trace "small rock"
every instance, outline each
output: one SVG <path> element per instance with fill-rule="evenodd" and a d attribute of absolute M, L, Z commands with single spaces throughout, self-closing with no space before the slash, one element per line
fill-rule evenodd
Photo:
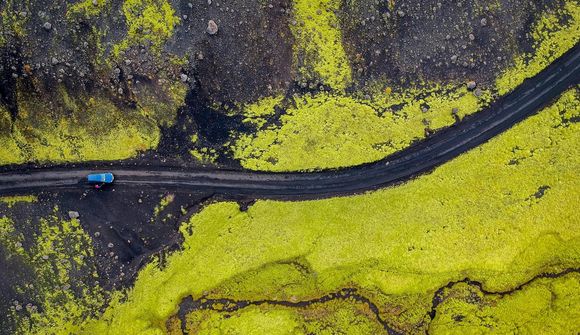
<path fill-rule="evenodd" d="M 458 56 L 457 55 L 453 55 L 452 57 L 451 55 L 451 60 L 452 62 L 456 62 L 458 58 Z"/>
<path fill-rule="evenodd" d="M 79 217 L 80 216 L 78 212 L 74 211 L 68 211 L 68 215 L 70 219 L 75 219 Z"/>
<path fill-rule="evenodd" d="M 94 6 L 98 6 L 98 0 L 92 0 L 92 3 Z"/>
<path fill-rule="evenodd" d="M 208 23 L 208 25 L 206 31 L 208 34 L 213 35 L 217 34 L 218 30 L 218 25 L 213 20 L 209 20 Z"/>
<path fill-rule="evenodd" d="M 400 10 L 398 12 L 397 10 L 397 14 L 401 17 L 404 17 L 405 15 L 404 11 Z"/>
<path fill-rule="evenodd" d="M 469 38 L 471 41 L 475 40 L 475 38 L 474 34 L 469 34 Z"/>
<path fill-rule="evenodd" d="M 182 73 L 181 75 L 180 73 L 180 80 L 185 83 L 185 81 L 186 83 L 189 79 L 187 75 Z"/>
<path fill-rule="evenodd" d="M 142 199 L 138 199 L 138 203 L 142 203 L 143 202 Z"/>
<path fill-rule="evenodd" d="M 118 92 L 119 95 L 122 95 L 124 91 L 123 92 L 123 88 L 118 88 L 117 92 Z"/>
<path fill-rule="evenodd" d="M 126 65 L 129 65 L 133 62 L 129 59 L 127 59 L 124 61 Z"/>
<path fill-rule="evenodd" d="M 212 0 L 207 0 L 207 4 L 210 5 L 212 4 Z"/>
<path fill-rule="evenodd" d="M 43 24 L 43 28 L 47 31 L 50 31 L 52 28 L 52 24 L 48 22 L 46 22 Z"/>
<path fill-rule="evenodd" d="M 108 248 L 113 248 L 114 246 L 114 244 L 112 243 L 108 243 Z"/>
<path fill-rule="evenodd" d="M 474 95 L 477 97 L 480 97 L 483 93 L 481 89 L 480 88 L 476 88 L 474 91 Z"/>
<path fill-rule="evenodd" d="M 486 26 L 487 24 L 487 20 L 486 18 L 482 18 L 480 22 L 481 26 Z"/>
<path fill-rule="evenodd" d="M 475 89 L 477 85 L 475 81 L 469 81 L 467 84 L 467 89 L 469 90 L 473 90 Z"/>

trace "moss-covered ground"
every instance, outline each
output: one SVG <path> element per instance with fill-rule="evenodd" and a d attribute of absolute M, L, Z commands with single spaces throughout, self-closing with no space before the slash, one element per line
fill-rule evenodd
<path fill-rule="evenodd" d="M 580 263 L 578 214 L 575 208 L 578 201 L 578 124 L 572 121 L 579 116 L 580 90 L 572 89 L 564 94 L 555 104 L 480 147 L 437 169 L 432 173 L 397 187 L 356 196 L 304 202 L 258 201 L 243 213 L 236 203 L 223 202 L 210 205 L 182 226 L 183 248 L 163 260 L 163 266 L 155 261 L 144 267 L 123 302 L 112 303 L 99 319 L 84 323 L 83 332 L 89 334 L 164 334 L 167 330 L 166 321 L 177 312 L 181 301 L 188 295 L 200 300 L 226 298 L 235 301 L 306 301 L 350 287 L 379 306 L 378 314 L 392 329 L 412 333 L 422 333 L 429 327 L 439 328 L 447 318 L 461 314 L 447 329 L 468 326 L 479 332 L 525 327 L 534 314 L 546 308 L 547 293 L 552 292 L 548 316 L 555 332 L 566 333 L 578 324 L 568 319 L 577 311 L 577 274 L 562 275 Z M 231 318 L 210 311 L 191 314 L 187 322 L 195 329 L 237 329 L 243 334 L 266 326 L 261 321 L 277 323 L 289 330 L 307 331 L 309 324 L 298 322 L 309 313 L 257 304 L 258 308 L 238 308 Z M 484 298 L 462 299 L 462 288 L 447 284 L 466 279 L 479 283 Z M 344 324 L 353 314 L 346 309 L 339 314 L 329 314 L 329 324 Z M 522 313 L 506 314 L 509 308 L 518 308 Z M 460 292 L 446 296 L 447 286 Z M 483 313 L 495 322 L 477 317 Z M 444 300 L 434 306 L 434 296 Z M 555 275 L 534 279 L 545 273 Z"/>
<path fill-rule="evenodd" d="M 325 72 L 335 73 L 338 77 L 323 76 L 316 66 L 308 68 L 312 76 L 326 80 L 327 85 L 334 89 L 334 93 L 321 93 L 313 95 L 295 96 L 273 105 L 271 97 L 244 108 L 249 122 L 258 120 L 256 133 L 237 135 L 232 144 L 233 157 L 240 160 L 243 167 L 255 170 L 287 171 L 332 168 L 355 165 L 374 161 L 400 150 L 442 128 L 447 127 L 460 120 L 463 116 L 477 112 L 497 96 L 506 94 L 526 79 L 536 74 L 580 40 L 580 6 L 577 1 L 567 1 L 563 7 L 537 18 L 533 26 L 533 51 L 516 57 L 514 66 L 508 69 L 497 79 L 495 87 L 484 88 L 477 92 L 469 92 L 463 83 L 451 83 L 444 86 L 418 82 L 416 89 L 398 91 L 387 83 L 375 82 L 360 92 L 346 95 L 339 90 L 344 87 L 336 82 L 347 82 L 344 68 L 350 66 L 348 61 L 342 61 L 343 50 L 327 51 L 331 48 L 337 48 L 335 34 L 332 29 L 322 30 L 325 25 L 316 25 L 321 31 L 313 36 L 325 37 L 316 40 L 317 48 L 312 48 L 310 39 L 297 38 L 298 56 L 301 49 L 316 50 L 323 61 L 336 55 L 336 62 L 322 61 L 325 67 L 335 67 Z M 309 2 L 307 6 L 298 1 L 296 15 L 306 15 L 310 18 L 322 17 L 314 13 L 330 15 L 327 2 Z M 255 110 L 269 110 L 256 119 Z M 275 111 L 276 107 L 286 111 L 281 117 Z M 337 25 L 330 25 L 335 30 L 339 29 Z M 322 62 L 313 60 L 310 64 Z M 314 23 L 319 19 L 310 19 Z M 305 6 L 309 11 L 301 9 Z"/>
<path fill-rule="evenodd" d="M 157 156 L 179 154 L 193 162 L 207 165 L 224 164 L 256 170 L 309 170 L 349 166 L 381 159 L 478 110 L 533 75 L 578 42 L 580 6 L 573 0 L 537 7 L 537 13 L 525 14 L 520 6 L 512 11 L 497 4 L 485 9 L 487 2 L 454 7 L 440 6 L 433 19 L 457 18 L 476 33 L 461 50 L 462 38 L 446 21 L 436 31 L 413 20 L 421 19 L 419 5 L 390 2 L 380 5 L 330 0 L 305 1 L 301 0 L 253 4 L 237 1 L 223 8 L 206 2 L 181 4 L 163 0 L 86 0 L 53 5 L 42 16 L 30 13 L 45 11 L 41 2 L 4 2 L 0 8 L 0 44 L 5 60 L 0 72 L 3 89 L 0 106 L 1 165 L 37 162 L 54 163 L 133 158 L 143 151 L 158 149 Z M 467 75 L 414 77 L 402 84 L 394 68 L 412 66 L 391 63 L 385 56 L 402 57 L 414 43 L 384 47 L 381 43 L 399 34 L 403 41 L 412 33 L 435 43 L 440 38 L 460 49 L 453 51 L 468 59 L 474 48 L 486 53 L 478 66 L 487 69 L 482 62 L 505 71 L 492 83 L 479 81 L 477 91 L 466 90 Z M 369 45 L 367 49 L 360 51 L 353 41 L 353 25 L 382 30 L 361 32 L 360 39 Z M 513 34 L 496 24 L 505 9 L 516 18 Z M 481 45 L 508 33 L 509 43 L 502 52 Z M 210 18 L 221 28 L 215 36 L 205 32 Z M 188 93 L 197 100 L 188 103 L 182 119 L 177 117 Z M 385 72 L 371 79 L 363 73 L 371 68 Z M 424 31 L 404 33 L 409 21 Z M 165 152 L 164 141 L 172 143 L 174 152 Z M 425 50 L 418 44 L 409 59 Z M 239 116 L 234 122 L 223 122 L 224 117 Z M 258 108 L 264 112 L 259 118 L 253 114 Z M 453 29 L 448 39 L 439 35 Z M 352 9 L 375 8 L 367 13 Z M 480 25 L 481 16 L 490 22 Z M 199 139 L 192 144 L 191 135 Z"/>
<path fill-rule="evenodd" d="M 54 208 L 55 214 L 34 220 L 34 234 L 23 235 L 23 224 L 16 224 L 10 217 L 0 214 L 0 245 L 7 258 L 32 270 L 32 275 L 24 282 L 14 283 L 13 289 L 23 297 L 29 297 L 24 301 L 12 300 L 8 318 L 13 321 L 18 320 L 15 331 L 20 334 L 28 333 L 35 334 L 77 334 L 81 326 L 78 321 L 91 315 L 104 303 L 102 290 L 97 282 L 98 276 L 95 265 L 92 239 L 83 229 L 78 219 L 64 220 L 55 215 L 59 208 Z M 30 199 L 22 197 L 21 201 L 29 201 Z"/>
<path fill-rule="evenodd" d="M 476 112 L 489 102 L 490 92 L 483 92 L 478 98 L 465 88 L 446 88 L 434 87 L 430 89 L 417 90 L 394 93 L 387 91 L 376 95 L 374 100 L 357 99 L 353 97 L 328 93 L 313 95 L 294 96 L 292 101 L 287 103 L 280 99 L 267 98 L 247 108 L 245 122 L 257 125 L 262 128 L 255 134 L 242 135 L 236 140 L 233 151 L 235 158 L 239 159 L 245 168 L 256 170 L 286 171 L 291 170 L 309 170 L 350 166 L 375 161 L 404 148 L 438 130 L 460 120 L 465 116 Z M 268 115 L 275 115 L 275 109 L 286 104 L 287 108 L 279 120 L 280 125 L 268 123 Z M 277 101 L 278 105 L 272 104 Z"/>
<path fill-rule="evenodd" d="M 84 161 L 111 160 L 129 158 L 144 150 L 155 148 L 159 142 L 160 130 L 154 119 L 148 118 L 144 110 L 119 107 L 107 99 L 99 96 L 91 96 L 73 97 L 68 94 L 65 88 L 61 87 L 57 96 L 49 102 L 22 95 L 19 104 L 19 118 L 12 120 L 7 110 L 0 107 L 0 139 L 4 145 L 0 147 L 0 164 L 15 164 L 29 162 L 54 163 Z M 51 105 L 66 110 L 68 117 L 61 117 L 58 111 L 51 110 Z"/>

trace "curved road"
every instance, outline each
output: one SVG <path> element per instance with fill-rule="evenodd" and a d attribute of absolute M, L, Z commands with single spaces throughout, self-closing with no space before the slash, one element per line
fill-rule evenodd
<path fill-rule="evenodd" d="M 116 177 L 115 185 L 119 188 L 135 188 L 152 187 L 156 189 L 169 189 L 188 192 L 199 191 L 222 194 L 228 196 L 250 196 L 254 198 L 274 198 L 297 199 L 327 197 L 335 195 L 355 193 L 386 186 L 409 179 L 434 168 L 483 143 L 506 130 L 551 102 L 563 92 L 580 81 L 580 44 L 578 44 L 536 76 L 526 81 L 511 93 L 501 98 L 484 111 L 479 112 L 417 144 L 377 162 L 348 168 L 306 173 L 271 173 L 221 170 L 182 169 L 178 167 L 122 167 L 109 165 L 74 167 L 57 167 L 0 173 L 0 194 L 60 189 L 76 189 L 87 186 L 82 182 L 88 173 L 102 171 L 112 171 Z"/>

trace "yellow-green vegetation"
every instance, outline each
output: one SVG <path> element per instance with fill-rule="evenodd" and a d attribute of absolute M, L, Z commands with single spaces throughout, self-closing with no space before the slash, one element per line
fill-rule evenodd
<path fill-rule="evenodd" d="M 97 275 L 95 267 L 86 261 L 94 256 L 91 239 L 82 228 L 78 220 L 61 220 L 56 214 L 39 220 L 35 229 L 36 233 L 30 234 L 17 233 L 12 220 L 6 216 L 0 216 L 0 245 L 9 252 L 9 257 L 16 257 L 33 271 L 35 281 L 25 283 L 17 288 L 19 292 L 28 294 L 35 299 L 25 306 L 14 306 L 11 317 L 19 320 L 18 334 L 76 334 L 80 330 L 78 321 L 88 317 L 103 305 L 103 291 L 95 282 Z"/>
<path fill-rule="evenodd" d="M 199 162 L 203 164 L 212 164 L 216 162 L 218 157 L 218 154 L 216 150 L 212 148 L 203 147 L 201 148 L 196 148 L 192 149 L 189 151 L 192 157 L 193 157 Z"/>
<path fill-rule="evenodd" d="M 432 132 L 451 125 L 464 116 L 478 111 L 488 104 L 496 93 L 502 95 L 507 93 L 523 82 L 525 78 L 531 78 L 580 40 L 580 4 L 576 1 L 568 1 L 564 6 L 539 18 L 531 33 L 534 39 L 534 53 L 516 58 L 514 67 L 509 69 L 498 78 L 494 90 L 487 90 L 478 98 L 463 86 L 419 84 L 418 88 L 400 92 L 384 83 L 377 82 L 369 85 L 370 100 L 359 93 L 353 97 L 338 93 L 324 93 L 314 96 L 295 97 L 284 107 L 290 106 L 278 123 L 266 123 L 274 113 L 274 106 L 283 104 L 281 97 L 267 98 L 245 107 L 246 122 L 251 122 L 258 127 L 257 133 L 241 135 L 233 141 L 232 149 L 234 158 L 238 159 L 244 167 L 249 169 L 278 171 L 322 169 L 349 166 L 375 161 L 407 147 L 415 141 L 423 139 Z M 338 65 L 332 73 L 351 72 L 335 70 L 342 67 L 350 69 L 348 62 L 339 61 L 344 53 L 341 42 L 324 36 L 340 36 L 333 14 L 340 4 L 330 1 L 296 1 L 295 6 L 296 16 L 301 17 L 300 24 L 292 27 L 296 37 L 296 55 L 316 70 L 316 57 L 302 57 L 306 52 L 299 50 L 309 50 L 300 33 L 310 32 L 314 29 L 325 30 L 317 34 L 309 34 L 313 52 L 323 59 L 333 59 Z M 327 78 L 325 82 L 334 88 L 340 87 Z M 333 33 L 329 35 L 325 33 L 328 26 Z M 332 23 L 324 25 L 320 20 Z"/>
<path fill-rule="evenodd" d="M 331 168 L 355 165 L 375 161 L 408 146 L 413 142 L 425 138 L 428 133 L 450 125 L 464 116 L 476 112 L 489 102 L 490 96 L 489 92 L 483 92 L 481 97 L 477 97 L 462 86 L 458 88 L 435 88 L 394 93 L 388 90 L 376 93 L 371 101 L 346 96 L 323 93 L 316 95 L 295 96 L 290 107 L 280 119 L 280 126 L 273 124 L 253 134 L 242 135 L 235 142 L 233 146 L 234 157 L 246 168 L 257 170 L 285 171 L 290 170 L 309 170 L 321 168 Z M 282 97 L 265 99 L 245 108 L 246 121 L 260 127 L 266 123 L 267 117 L 274 114 L 274 107 L 282 102 Z"/>
<path fill-rule="evenodd" d="M 125 0 L 123 4 L 123 11 L 128 29 L 126 38 L 120 43 L 115 45 L 113 49 L 113 55 L 118 56 L 120 52 L 136 44 L 150 44 L 154 50 L 158 51 L 163 43 L 172 36 L 175 27 L 180 21 L 175 12 L 167 0 Z"/>
<path fill-rule="evenodd" d="M 175 197 L 175 195 L 173 194 L 167 194 L 161 198 L 160 203 L 155 207 L 154 212 L 154 216 L 156 217 L 170 204 L 174 201 Z"/>
<path fill-rule="evenodd" d="M 21 10 L 26 10 L 30 11 L 30 2 L 24 1 L 7 0 L 2 2 L 2 8 L 0 11 L 0 46 L 3 46 L 7 40 L 6 34 L 14 34 L 17 38 L 22 38 L 26 36 L 26 31 L 25 24 L 28 20 L 30 16 L 21 15 Z"/>
<path fill-rule="evenodd" d="M 137 99 L 139 108 L 141 109 L 142 114 L 157 121 L 157 124 L 167 127 L 174 125 L 178 108 L 184 105 L 187 91 L 187 86 L 180 82 L 176 82 L 169 84 L 162 80 L 163 84 L 159 86 L 149 83 L 140 85 L 135 90 L 135 95 Z"/>
<path fill-rule="evenodd" d="M 107 0 L 82 0 L 68 6 L 66 15 L 68 19 L 77 18 L 81 18 L 88 19 L 100 15 L 106 7 L 106 6 L 111 3 Z"/>
<path fill-rule="evenodd" d="M 203 164 L 211 164 L 215 163 L 219 156 L 216 150 L 212 148 L 205 147 L 195 143 L 198 143 L 199 138 L 197 134 L 191 135 L 191 142 L 196 146 L 189 151 L 192 157 L 193 157 L 199 162 Z"/>
<path fill-rule="evenodd" d="M 275 97 L 266 97 L 253 104 L 242 107 L 245 117 L 243 121 L 245 123 L 250 123 L 259 128 L 263 126 L 266 122 L 268 118 L 275 114 L 275 107 L 279 105 L 283 102 L 284 98 L 283 96 L 277 96 Z"/>
<path fill-rule="evenodd" d="M 30 203 L 38 201 L 38 200 L 37 196 L 33 195 L 25 195 L 21 196 L 10 196 L 0 197 L 0 203 L 2 203 L 6 204 L 8 208 L 12 208 L 16 203 Z"/>
<path fill-rule="evenodd" d="M 187 315 L 185 329 L 191 334 L 213 334 L 217 332 L 223 334 L 326 334 L 331 328 L 334 334 L 377 334 L 385 332 L 382 327 L 374 318 L 368 306 L 350 299 L 345 301 L 336 300 L 324 303 L 317 303 L 311 304 L 306 307 L 293 307 L 277 306 L 266 304 L 259 306 L 251 306 L 232 313 L 225 313 L 219 310 L 210 310 L 194 311 Z M 181 334 L 181 327 L 169 330 L 169 334 Z"/>
<path fill-rule="evenodd" d="M 111 101 L 96 94 L 89 97 L 81 94 L 70 96 L 64 87 L 60 87 L 51 101 L 47 102 L 33 96 L 25 95 L 19 90 L 18 104 L 19 114 L 14 123 L 5 109 L 0 108 L 0 141 L 4 144 L 0 149 L 0 164 L 11 164 L 35 161 L 44 162 L 62 162 L 123 159 L 135 156 L 138 152 L 156 147 L 160 138 L 160 131 L 154 120 L 147 117 L 141 109 L 124 109 L 114 105 Z"/>
<path fill-rule="evenodd" d="M 338 91 L 345 90 L 352 78 L 350 65 L 342 44 L 342 33 L 338 27 L 339 23 L 335 13 L 339 9 L 341 2 L 337 0 L 295 0 L 293 4 L 294 15 L 296 23 L 292 25 L 291 29 L 295 39 L 294 52 L 294 65 L 302 79 L 311 83 L 322 83 Z"/>
<path fill-rule="evenodd" d="M 100 319 L 86 322 L 82 334 L 162 334 L 167 331 L 165 322 L 176 312 L 182 299 L 190 294 L 195 299 L 205 296 L 255 300 L 266 299 L 296 301 L 308 300 L 348 287 L 354 287 L 380 307 L 381 313 L 393 327 L 403 332 L 424 333 L 427 326 L 434 292 L 451 281 L 467 278 L 481 282 L 486 291 L 505 291 L 513 289 L 542 273 L 556 273 L 580 265 L 580 217 L 576 208 L 580 198 L 580 181 L 577 172 L 580 165 L 578 125 L 570 120 L 580 115 L 580 91 L 576 88 L 567 92 L 553 105 L 478 148 L 438 168 L 430 174 L 396 187 L 354 196 L 301 202 L 259 201 L 242 213 L 236 203 L 226 202 L 211 204 L 180 228 L 184 238 L 182 249 L 165 258 L 162 266 L 155 260 L 143 268 L 124 302 L 112 303 Z M 510 317 L 511 322 L 523 325 L 529 318 L 524 312 Z M 558 305 L 568 309 L 577 309 L 573 302 L 563 296 L 564 302 Z M 536 299 L 527 299 L 530 309 L 538 308 Z M 554 318 L 565 318 L 568 313 L 553 313 Z M 567 320 L 550 320 L 555 327 Z M 576 287 L 571 288 L 575 302 L 578 298 Z M 229 327 L 226 319 L 221 327 Z"/>
<path fill-rule="evenodd" d="M 526 79 L 536 75 L 548 65 L 567 51 L 580 41 L 580 3 L 576 0 L 568 0 L 563 7 L 554 12 L 550 12 L 541 17 L 535 24 L 531 34 L 534 40 L 533 48 L 533 52 L 529 54 L 525 54 L 516 58 L 514 67 L 510 68 L 497 79 L 496 83 L 499 94 L 504 94 L 512 90 Z"/>
<path fill-rule="evenodd" d="M 437 315 L 430 326 L 429 334 L 505 334 L 515 333 L 536 334 L 572 334 L 576 332 L 580 323 L 580 276 L 577 272 L 555 279 L 546 278 L 535 281 L 519 290 L 505 296 L 495 295 L 484 295 L 478 288 L 465 284 L 461 284 L 447 291 L 448 298 L 437 308 Z"/>

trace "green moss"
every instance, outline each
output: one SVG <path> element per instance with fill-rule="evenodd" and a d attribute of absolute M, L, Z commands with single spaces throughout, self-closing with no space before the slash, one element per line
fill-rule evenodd
<path fill-rule="evenodd" d="M 218 154 L 216 150 L 212 148 L 202 147 L 200 148 L 195 148 L 190 150 L 189 152 L 192 157 L 196 159 L 199 163 L 204 164 L 213 164 L 217 161 L 218 157 Z"/>
<path fill-rule="evenodd" d="M 243 111 L 245 118 L 242 122 L 252 124 L 258 128 L 262 127 L 267 121 L 269 116 L 270 117 L 275 114 L 275 107 L 282 103 L 285 97 L 282 96 L 278 96 L 274 97 L 268 97 L 264 98 L 253 104 L 249 104 L 243 107 Z"/>
<path fill-rule="evenodd" d="M 175 121 L 178 109 L 185 104 L 185 98 L 187 91 L 187 86 L 179 81 L 178 83 L 164 84 L 161 87 L 151 83 L 140 85 L 135 91 L 135 95 L 138 101 L 139 107 L 143 115 L 153 119 L 160 125 L 166 127 L 173 126 Z"/>
<path fill-rule="evenodd" d="M 448 289 L 442 303 L 437 307 L 436 316 L 429 328 L 429 334 L 503 334 L 514 333 L 537 334 L 571 334 L 576 331 L 580 322 L 580 313 L 578 307 L 580 303 L 580 274 L 572 273 L 563 277 L 551 279 L 546 278 L 535 281 L 519 290 L 504 296 L 483 294 L 478 288 L 464 284 Z"/>
<path fill-rule="evenodd" d="M 255 170 L 287 171 L 292 170 L 307 170 L 348 166 L 375 161 L 406 147 L 415 141 L 425 138 L 428 133 L 453 124 L 456 120 L 481 109 L 489 101 L 490 93 L 484 91 L 482 97 L 477 98 L 463 86 L 458 88 L 443 88 L 437 87 L 421 90 L 412 90 L 402 93 L 393 93 L 388 90 L 376 93 L 370 101 L 344 96 L 323 93 L 313 96 L 294 97 L 290 107 L 280 119 L 280 126 L 273 124 L 264 128 L 266 120 L 263 116 L 274 115 L 274 107 L 282 102 L 282 98 L 268 98 L 245 108 L 246 121 L 263 128 L 256 133 L 239 136 L 233 143 L 234 158 L 239 159 L 244 167 Z M 403 108 L 395 112 L 394 106 Z"/>
<path fill-rule="evenodd" d="M 19 320 L 17 334 L 77 334 L 80 326 L 78 321 L 88 317 L 104 304 L 104 293 L 95 281 L 97 276 L 95 266 L 90 261 L 94 256 L 91 239 L 82 228 L 78 220 L 61 220 L 56 214 L 59 208 L 55 208 L 55 214 L 48 217 L 39 219 L 33 233 L 25 235 L 16 232 L 13 221 L 6 217 L 0 217 L 0 244 L 8 249 L 11 257 L 19 257 L 32 271 L 34 281 L 15 287 L 18 291 L 32 298 L 29 305 L 23 310 L 12 309 L 11 319 Z"/>
<path fill-rule="evenodd" d="M 262 99 L 253 105 L 245 106 L 246 122 L 254 124 L 258 130 L 253 134 L 242 134 L 233 139 L 232 154 L 245 168 L 257 170 L 283 171 L 296 170 L 309 170 L 350 166 L 379 160 L 424 138 L 429 134 L 448 126 L 467 115 L 479 111 L 496 96 L 505 94 L 530 77 L 536 74 L 578 42 L 580 7 L 576 1 L 569 1 L 561 8 L 540 18 L 531 33 L 535 41 L 533 53 L 516 59 L 514 67 L 506 71 L 497 81 L 494 90 L 484 90 L 479 98 L 467 91 L 465 86 L 446 85 L 442 86 L 419 82 L 417 87 L 401 92 L 382 82 L 374 82 L 362 92 L 357 92 L 352 96 L 324 93 L 314 96 L 295 97 L 290 101 L 284 101 L 279 97 Z M 324 38 L 325 33 L 311 33 L 329 26 L 339 35 L 330 35 L 337 38 L 340 34 L 335 23 L 325 24 L 316 22 L 320 20 L 334 22 L 334 12 L 339 4 L 324 1 L 312 2 L 295 2 L 295 15 L 301 18 L 293 28 L 296 38 L 296 54 L 307 66 L 305 71 L 315 73 L 318 56 L 327 59 L 321 55 L 343 55 L 344 51 L 329 51 L 328 46 L 342 48 L 340 43 L 329 42 L 333 38 Z M 277 117 L 273 109 L 276 105 L 285 107 L 286 112 L 278 122 L 267 122 Z M 349 68 L 348 62 L 340 62 L 345 68 Z M 308 49 L 317 56 L 307 57 L 309 53 Z"/>
<path fill-rule="evenodd" d="M 575 153 L 580 141 L 578 124 L 566 120 L 580 115 L 580 91 L 574 89 L 564 94 L 555 105 L 517 125 L 500 136 L 426 175 L 400 186 L 355 196 L 303 202 L 259 201 L 242 213 L 236 203 L 217 203 L 209 206 L 181 228 L 184 238 L 183 247 L 165 259 L 162 268 L 156 260 L 142 269 L 125 302 L 111 304 L 100 320 L 87 322 L 83 333 L 136 334 L 162 334 L 165 330 L 165 321 L 175 313 L 182 298 L 192 294 L 195 299 L 212 291 L 218 292 L 223 283 L 251 271 L 257 272 L 271 264 L 280 264 L 295 260 L 315 275 L 314 284 L 302 286 L 300 279 L 295 283 L 293 293 L 298 300 L 307 300 L 346 286 L 355 286 L 369 295 L 398 298 L 398 305 L 379 304 L 384 313 L 390 311 L 391 322 L 406 321 L 397 328 L 423 332 L 432 297 L 437 288 L 466 277 L 482 282 L 485 289 L 491 291 L 509 290 L 541 273 L 561 271 L 580 264 L 580 231 L 577 226 L 579 218 L 576 208 L 580 199 L 578 171 L 580 157 Z M 263 289 L 254 299 L 279 297 L 284 292 L 285 282 L 266 280 L 252 284 Z M 230 285 L 227 296 L 243 295 L 245 286 Z M 539 195 L 538 188 L 550 187 Z M 415 300 L 400 299 L 407 296 L 415 296 Z"/>
<path fill-rule="evenodd" d="M 154 212 L 154 217 L 156 217 L 170 204 L 174 201 L 175 197 L 175 195 L 173 194 L 167 194 L 161 198 L 160 203 L 155 207 Z"/>
<path fill-rule="evenodd" d="M 531 34 L 534 40 L 534 51 L 529 54 L 525 54 L 516 58 L 514 67 L 510 68 L 497 79 L 496 83 L 498 91 L 502 95 L 512 90 L 526 79 L 534 76 L 580 41 L 580 3 L 575 0 L 568 0 L 562 8 L 552 13 L 548 13 L 541 17 L 536 23 Z M 562 20 L 567 23 L 561 24 Z"/>
<path fill-rule="evenodd" d="M 79 94 L 73 97 L 69 95 L 66 89 L 59 87 L 56 95 L 48 102 L 33 96 L 29 96 L 18 90 L 19 116 L 13 124 L 5 112 L 5 122 L 1 124 L 0 139 L 8 145 L 0 147 L 0 164 L 6 164 L 28 162 L 64 162 L 123 159 L 135 156 L 139 152 L 156 147 L 161 134 L 156 123 L 144 115 L 141 109 L 126 110 L 118 107 L 109 100 L 96 94 L 90 97 Z"/>
<path fill-rule="evenodd" d="M 242 313 L 235 313 L 227 318 L 215 312 L 197 313 L 190 314 L 187 319 L 188 323 L 187 328 L 190 333 L 195 334 L 271 334 L 294 334 L 299 326 L 298 319 L 297 321 L 292 310 L 276 310 L 264 311 L 260 308 L 252 307 L 246 310 Z"/>
<path fill-rule="evenodd" d="M 154 51 L 159 50 L 164 42 L 172 36 L 175 27 L 180 21 L 171 5 L 165 0 L 125 0 L 123 4 L 123 11 L 128 29 L 126 38 L 121 42 L 113 47 L 113 54 L 117 57 L 119 53 L 134 45 L 142 44 L 143 45 L 151 45 Z"/>
<path fill-rule="evenodd" d="M 7 0 L 2 3 L 2 7 L 0 11 L 0 46 L 7 42 L 8 36 L 9 34 L 21 39 L 27 36 L 26 25 L 29 19 L 29 16 L 24 16 L 20 14 L 24 9 L 30 13 L 30 3 L 27 1 L 21 1 Z"/>
<path fill-rule="evenodd" d="M 342 35 L 338 25 L 338 20 L 335 13 L 340 7 L 340 0 L 295 0 L 293 8 L 296 24 L 292 24 L 291 29 L 295 39 L 294 52 L 294 65 L 303 82 L 320 83 L 328 86 L 337 91 L 343 91 L 348 85 L 352 78 L 350 65 L 342 44 Z"/>
<path fill-rule="evenodd" d="M 81 18 L 85 19 L 89 19 L 100 15 L 106 7 L 110 4 L 108 0 L 82 0 L 68 6 L 66 15 L 68 19 Z"/>
<path fill-rule="evenodd" d="M 27 195 L 25 196 L 10 196 L 0 197 L 0 203 L 4 203 L 6 204 L 8 208 L 12 208 L 16 203 L 20 203 L 22 202 L 26 203 L 30 203 L 38 201 L 38 200 L 37 196 L 33 195 Z"/>
<path fill-rule="evenodd" d="M 251 306 L 232 313 L 208 310 L 191 312 L 187 317 L 187 331 L 191 334 L 213 334 L 217 333 L 224 334 L 378 334 L 384 331 L 380 325 L 367 307 L 354 301 L 332 301 L 325 303 L 317 303 L 304 307 L 288 307 L 268 305 Z"/>

